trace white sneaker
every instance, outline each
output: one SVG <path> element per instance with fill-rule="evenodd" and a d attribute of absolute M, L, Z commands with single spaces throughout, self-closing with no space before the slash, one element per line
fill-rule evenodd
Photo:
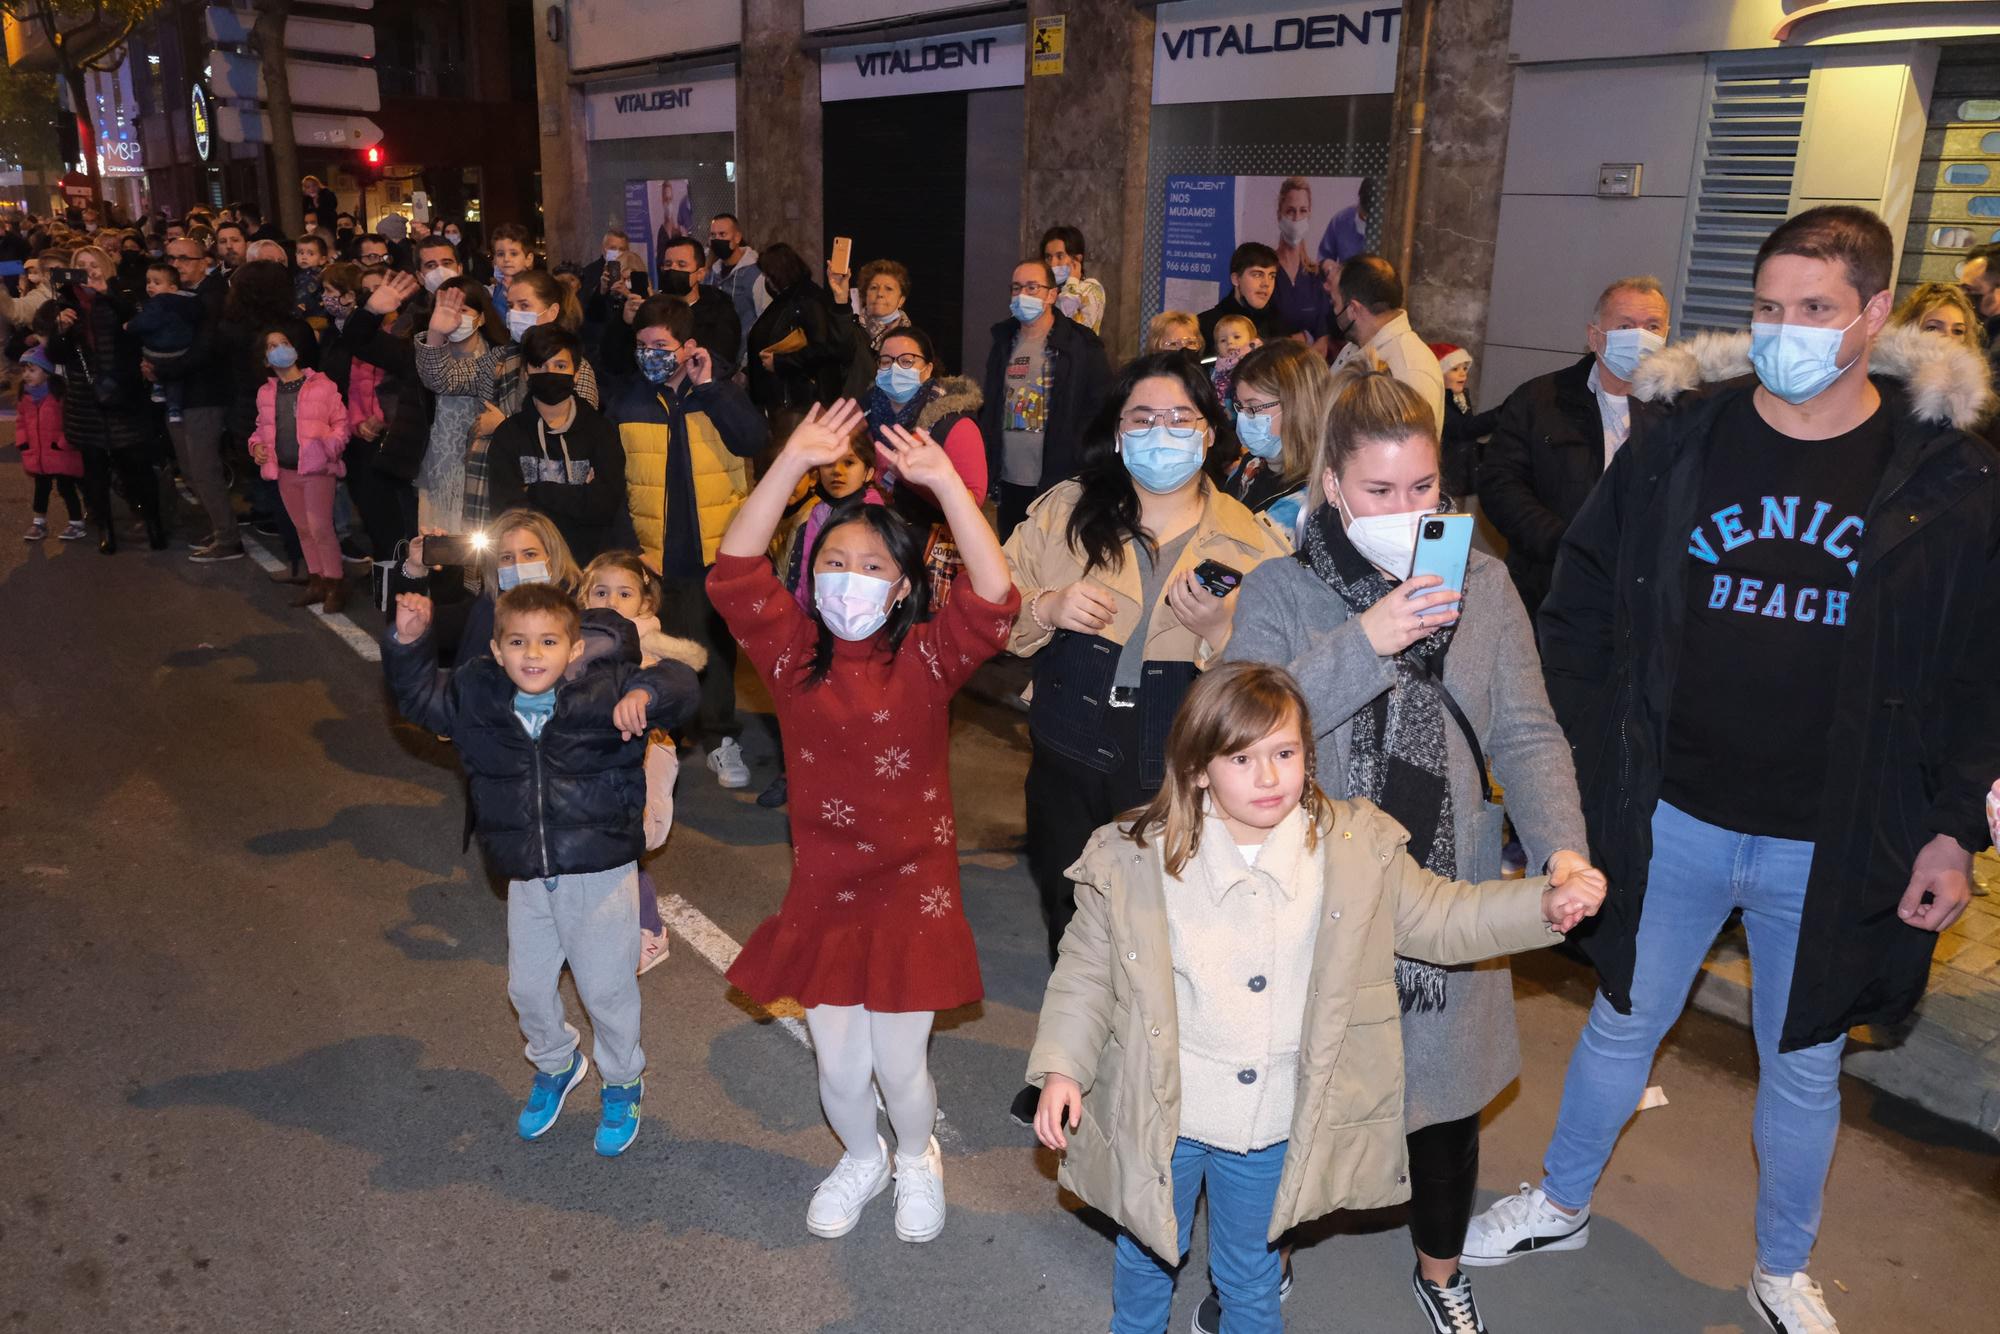
<path fill-rule="evenodd" d="M 37 517 L 32 520 L 30 527 L 24 535 L 24 541 L 44 541 L 48 535 L 47 519 L 41 517 Z"/>
<path fill-rule="evenodd" d="M 886 1143 L 878 1134 L 878 1158 L 872 1162 L 844 1155 L 831 1174 L 816 1187 L 809 1204 L 807 1226 L 812 1234 L 827 1238 L 842 1237 L 855 1227 L 866 1204 L 887 1189 L 891 1181 L 890 1159 Z"/>
<path fill-rule="evenodd" d="M 1749 1293 L 1750 1305 L 1767 1326 L 1778 1334 L 1838 1334 L 1838 1327 L 1825 1304 L 1821 1287 L 1802 1270 L 1782 1279 L 1767 1275 L 1758 1267 L 1753 1269 Z"/>
<path fill-rule="evenodd" d="M 1460 1260 L 1462 1266 L 1481 1267 L 1500 1266 L 1534 1252 L 1578 1250 L 1588 1243 L 1590 1212 L 1588 1205 L 1573 1216 L 1554 1207 L 1540 1188 L 1523 1183 L 1515 1196 L 1505 1197 L 1471 1220 Z"/>
<path fill-rule="evenodd" d="M 933 1137 L 928 1142 L 924 1156 L 915 1162 L 899 1157 L 896 1164 L 895 1182 L 897 1235 L 905 1242 L 920 1243 L 935 1239 L 941 1232 L 945 1221 L 946 1209 L 942 1179 L 942 1156 L 937 1140 Z"/>
<path fill-rule="evenodd" d="M 746 787 L 750 781 L 750 773 L 743 759 L 738 742 L 732 738 L 724 738 L 711 748 L 706 758 L 707 767 L 717 775 L 719 783 L 724 788 L 736 789 Z"/>

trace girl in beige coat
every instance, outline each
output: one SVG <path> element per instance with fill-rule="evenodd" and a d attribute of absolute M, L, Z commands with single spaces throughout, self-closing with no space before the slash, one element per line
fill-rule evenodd
<path fill-rule="evenodd" d="M 1042 1088 L 1035 1129 L 1045 1145 L 1065 1153 L 1059 1182 L 1121 1223 L 1114 1277 L 1112 1334 L 1159 1334 L 1167 1325 L 1175 1268 L 1188 1248 L 1193 1206 L 1205 1183 L 1210 1199 L 1210 1266 L 1233 1334 L 1278 1334 L 1279 1236 L 1293 1225 L 1337 1209 L 1382 1207 L 1408 1198 L 1395 954 L 1457 964 L 1551 944 L 1601 903 L 1605 884 L 1596 871 L 1574 871 L 1563 881 L 1447 882 L 1406 855 L 1407 833 L 1368 802 L 1332 802 L 1314 782 L 1310 719 L 1298 687 L 1282 668 L 1233 662 L 1206 672 L 1190 692 L 1169 736 L 1165 786 L 1128 824 L 1100 827 L 1070 873 L 1078 904 L 1045 998 L 1027 1077 Z"/>

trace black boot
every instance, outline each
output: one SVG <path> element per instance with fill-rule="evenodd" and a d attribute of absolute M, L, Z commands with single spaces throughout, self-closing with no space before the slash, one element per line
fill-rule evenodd
<path fill-rule="evenodd" d="M 102 554 L 111 555 L 116 554 L 118 546 L 115 526 L 115 522 L 105 522 L 101 529 L 101 536 L 98 549 Z"/>

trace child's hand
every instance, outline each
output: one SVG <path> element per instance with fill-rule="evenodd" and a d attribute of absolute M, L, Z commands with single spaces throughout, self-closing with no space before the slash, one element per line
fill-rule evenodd
<path fill-rule="evenodd" d="M 403 644 L 410 644 L 421 638 L 427 631 L 431 623 L 433 606 L 431 599 L 425 595 L 405 592 L 397 595 L 395 628 L 397 641 Z"/>
<path fill-rule="evenodd" d="M 923 487 L 935 496 L 943 497 L 945 487 L 953 485 L 963 486 L 953 464 L 928 431 L 920 430 L 913 432 L 899 425 L 892 424 L 884 428 L 878 437 L 877 452 L 879 464 L 892 468 L 902 478 Z"/>
<path fill-rule="evenodd" d="M 1041 1143 L 1053 1151 L 1066 1150 L 1067 1142 L 1064 1126 L 1075 1129 L 1080 1126 L 1082 1091 L 1077 1081 L 1064 1075 L 1048 1073 L 1045 1080 L 1034 1121 L 1037 1136 Z"/>
<path fill-rule="evenodd" d="M 420 290 L 421 284 L 415 276 L 398 271 L 390 273 L 369 297 L 365 308 L 371 313 L 381 316 L 386 316 L 394 313 Z"/>
<path fill-rule="evenodd" d="M 652 700 L 650 692 L 644 689 L 636 688 L 627 693 L 614 708 L 612 721 L 625 741 L 644 735 L 648 729 L 647 716 Z"/>
<path fill-rule="evenodd" d="M 499 425 L 506 421 L 506 416 L 497 406 L 490 402 L 483 402 L 481 412 L 475 423 L 475 435 L 480 438 L 488 438 L 496 432 Z"/>
<path fill-rule="evenodd" d="M 864 412 L 854 400 L 843 399 L 826 408 L 814 406 L 795 429 L 784 446 L 783 456 L 797 465 L 801 472 L 835 462 L 847 453 L 855 430 L 863 420 Z"/>
<path fill-rule="evenodd" d="M 682 363 L 686 369 L 688 383 L 699 386 L 712 382 L 714 367 L 712 357 L 708 350 L 697 345 L 691 350 L 684 350 Z"/>
<path fill-rule="evenodd" d="M 1571 931 L 1583 918 L 1597 914 L 1609 886 L 1603 872 L 1593 867 L 1578 853 L 1567 849 L 1556 853 L 1550 860 L 1550 884 L 1542 899 L 1543 916 L 1552 927 L 1565 933 Z"/>

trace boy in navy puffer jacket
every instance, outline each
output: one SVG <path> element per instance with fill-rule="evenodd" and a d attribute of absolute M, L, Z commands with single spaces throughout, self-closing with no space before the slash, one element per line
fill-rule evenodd
<path fill-rule="evenodd" d="M 579 611 L 558 587 L 537 582 L 506 591 L 496 605 L 492 657 L 469 660 L 454 672 L 439 671 L 429 632 L 431 600 L 418 594 L 399 595 L 395 626 L 383 642 L 384 671 L 404 717 L 453 739 L 469 777 L 475 828 L 490 863 L 508 876 L 509 991 L 538 1074 L 516 1127 L 526 1140 L 545 1133 L 589 1068 L 557 987 L 566 961 L 595 1031 L 593 1049 L 603 1083 L 596 1152 L 613 1157 L 628 1148 L 638 1128 L 644 1058 L 640 1045 L 638 858 L 643 851 L 644 755 L 648 728 L 673 729 L 693 713 L 699 694 L 694 672 L 676 661 L 640 668 L 636 629 L 614 610 Z M 585 656 L 585 621 L 593 638 L 618 637 L 619 651 Z"/>

